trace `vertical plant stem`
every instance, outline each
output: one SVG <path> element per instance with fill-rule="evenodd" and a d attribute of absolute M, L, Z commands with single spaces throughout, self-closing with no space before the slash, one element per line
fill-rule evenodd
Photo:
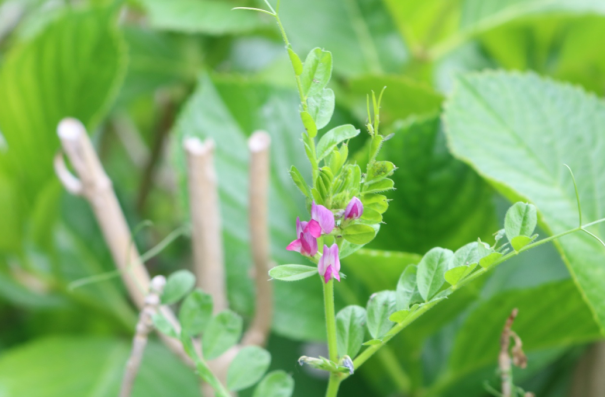
<path fill-rule="evenodd" d="M 341 378 L 335 373 L 331 373 L 329 380 L 328 387 L 326 394 L 326 397 L 336 397 L 338 393 L 339 387 L 341 382 Z"/>
<path fill-rule="evenodd" d="M 324 283 L 324 299 L 328 346 L 330 360 L 336 363 L 338 362 L 337 342 L 336 331 L 335 311 L 334 306 L 334 281 L 332 278 L 328 283 Z"/>

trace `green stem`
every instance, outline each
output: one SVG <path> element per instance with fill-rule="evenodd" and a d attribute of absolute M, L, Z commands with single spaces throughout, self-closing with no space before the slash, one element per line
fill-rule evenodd
<path fill-rule="evenodd" d="M 327 337 L 329 353 L 329 358 L 332 362 L 337 363 L 338 359 L 337 343 L 335 314 L 334 303 L 334 281 L 332 278 L 328 283 L 324 283 L 324 300 L 326 321 Z"/>
<path fill-rule="evenodd" d="M 198 356 L 194 349 L 193 344 L 190 338 L 184 337 L 182 340 L 183 346 L 186 352 L 189 356 L 194 362 L 199 375 L 199 376 L 213 388 L 216 394 L 216 397 L 231 397 L 227 389 L 223 386 L 215 375 L 211 371 L 206 363 L 202 358 Z"/>
<path fill-rule="evenodd" d="M 328 388 L 326 392 L 326 397 L 337 397 L 338 392 L 341 381 L 342 381 L 342 377 L 335 373 L 331 373 L 329 379 Z"/>

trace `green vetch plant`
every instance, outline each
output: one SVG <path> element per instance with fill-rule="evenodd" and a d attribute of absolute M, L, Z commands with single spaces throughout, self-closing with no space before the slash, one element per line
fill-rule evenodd
<path fill-rule="evenodd" d="M 533 233 L 537 225 L 537 209 L 532 203 L 516 202 L 506 213 L 504 229 L 495 232 L 495 242 L 492 246 L 480 240 L 469 243 L 456 251 L 436 247 L 428 251 L 417 266 L 410 265 L 403 272 L 395 290 L 377 292 L 370 297 L 366 309 L 358 306 L 348 306 L 336 314 L 334 307 L 334 280 L 341 282 L 345 277 L 340 271 L 340 259 L 346 257 L 374 239 L 380 228 L 383 213 L 388 209 L 388 202 L 384 192 L 394 189 L 394 182 L 389 177 L 397 168 L 390 161 L 377 161 L 376 157 L 383 144 L 390 137 L 381 135 L 379 110 L 382 95 L 376 96 L 373 91 L 367 102 L 369 140 L 362 150 L 366 150 L 363 167 L 350 157 L 347 142 L 361 132 L 351 125 L 338 126 L 326 132 L 316 141 L 318 131 L 327 125 L 334 111 L 334 92 L 327 87 L 332 72 L 332 57 L 330 52 L 317 48 L 311 50 L 303 63 L 291 46 L 279 16 L 279 0 L 275 8 L 265 0 L 268 10 L 252 8 L 238 8 L 262 12 L 275 18 L 281 32 L 294 72 L 301 103 L 300 116 L 306 131 L 302 135 L 305 152 L 312 168 L 312 180 L 309 185 L 294 166 L 290 171 L 293 181 L 306 198 L 311 215 L 310 221 L 296 220 L 296 238 L 286 249 L 298 252 L 316 266 L 293 264 L 283 265 L 272 269 L 269 274 L 274 280 L 295 281 L 318 276 L 323 286 L 324 306 L 329 357 L 300 357 L 299 362 L 330 373 L 326 397 L 337 396 L 340 384 L 377 352 L 391 339 L 414 321 L 457 290 L 509 259 L 525 251 L 578 231 L 588 232 L 585 228 L 605 221 L 601 219 L 583 225 L 578 191 L 579 226 L 541 240 Z M 366 326 L 373 339 L 363 342 Z"/>

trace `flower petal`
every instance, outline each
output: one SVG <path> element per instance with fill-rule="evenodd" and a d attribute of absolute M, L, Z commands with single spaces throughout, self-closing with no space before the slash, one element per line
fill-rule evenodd
<path fill-rule="evenodd" d="M 317 221 L 312 219 L 308 223 L 306 222 L 302 222 L 306 224 L 304 231 L 312 235 L 313 237 L 318 238 L 321 236 L 322 229 L 320 225 Z"/>
<path fill-rule="evenodd" d="M 363 212 L 363 205 L 361 201 L 357 197 L 353 197 L 348 204 L 345 210 L 344 214 L 344 218 L 347 219 L 358 219 L 362 216 Z"/>
<path fill-rule="evenodd" d="M 300 240 L 302 245 L 301 254 L 308 256 L 315 256 L 318 250 L 317 239 L 307 232 L 303 232 L 300 236 Z"/>
<path fill-rule="evenodd" d="M 322 205 L 318 205 L 313 202 L 312 207 L 311 213 L 311 217 L 319 223 L 324 234 L 330 234 L 334 228 L 335 222 L 333 213 L 328 209 Z"/>
<path fill-rule="evenodd" d="M 327 284 L 330 280 L 332 277 L 332 266 L 328 266 L 324 275 L 323 275 L 325 283 Z"/>
<path fill-rule="evenodd" d="M 326 258 L 327 258 L 326 254 L 328 251 L 328 247 L 324 244 L 323 254 L 318 263 L 318 271 L 321 276 L 324 276 L 326 272 L 326 268 L 328 264 Z"/>
<path fill-rule="evenodd" d="M 285 248 L 290 251 L 301 252 L 302 244 L 300 239 L 298 239 L 293 241 Z"/>

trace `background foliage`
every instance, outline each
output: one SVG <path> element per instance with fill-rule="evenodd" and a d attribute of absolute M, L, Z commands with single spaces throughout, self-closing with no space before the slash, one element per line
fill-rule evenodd
<path fill-rule="evenodd" d="M 278 263 L 294 263 L 298 260 L 283 248 L 293 239 L 293 219 L 306 213 L 304 203 L 287 175 L 292 163 L 309 179 L 310 171 L 304 157 L 296 93 L 289 60 L 274 22 L 266 15 L 230 9 L 236 6 L 261 6 L 252 0 L 155 0 L 103 1 L 0 0 L 0 322 L 10 325 L 0 330 L 0 396 L 115 396 L 137 316 L 117 279 L 70 290 L 71 281 L 112 270 L 113 263 L 86 202 L 64 192 L 53 174 L 52 159 L 59 146 L 55 131 L 60 118 L 78 117 L 88 127 L 132 228 L 149 218 L 155 223 L 135 236 L 142 252 L 188 221 L 182 138 L 193 135 L 215 140 L 230 306 L 249 322 L 253 311 L 247 209 L 247 136 L 257 129 L 267 130 L 272 137 L 270 211 L 272 258 Z M 329 0 L 283 0 L 280 12 L 294 49 L 301 55 L 318 46 L 332 52 L 334 68 L 331 86 L 337 97 L 335 116 L 325 130 L 344 123 L 365 126 L 365 95 L 386 86 L 381 119 L 384 135 L 394 133 L 381 154 L 399 167 L 393 177 L 397 185 L 378 240 L 345 260 L 342 270 L 349 277 L 336 287 L 337 305 L 364 305 L 371 293 L 395 288 L 400 273 L 435 245 L 454 250 L 478 237 L 491 244 L 509 201 L 523 200 L 537 204 L 542 237 L 577 226 L 578 222 L 573 184 L 564 163 L 572 167 L 578 183 L 585 223 L 604 216 L 605 207 L 605 52 L 605 4 L 598 0 Z M 600 339 L 605 324 L 604 249 L 587 235 L 573 235 L 517 258 L 461 290 L 405 330 L 342 387 L 348 396 L 484 396 L 483 380 L 495 380 L 497 341 L 504 319 L 514 306 L 521 310 L 515 329 L 529 354 L 529 366 L 516 377 L 538 395 L 565 396 L 582 346 Z M 271 368 L 294 374 L 297 396 L 321 395 L 325 380 L 296 366 L 296 358 L 320 347 L 325 334 L 320 286 L 308 280 L 295 283 L 276 283 Z M 196 395 L 195 377 L 156 342 L 150 346 L 134 391 L 135 396 Z M 190 240 L 184 236 L 146 264 L 153 275 L 190 267 Z M 362 147 L 363 139 L 351 143 L 351 154 Z M 589 230 L 601 237 L 603 226 Z"/>

